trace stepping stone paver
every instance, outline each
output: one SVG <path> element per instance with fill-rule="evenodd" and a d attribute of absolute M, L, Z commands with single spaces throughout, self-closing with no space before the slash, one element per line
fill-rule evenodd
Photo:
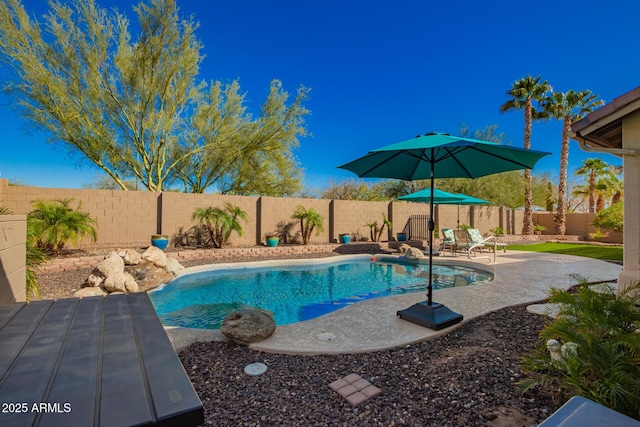
<path fill-rule="evenodd" d="M 380 394 L 383 390 L 373 385 L 367 380 L 362 378 L 360 375 L 353 373 L 341 379 L 339 379 L 329 384 L 329 388 L 336 392 L 346 400 L 351 405 L 355 407 Z"/>

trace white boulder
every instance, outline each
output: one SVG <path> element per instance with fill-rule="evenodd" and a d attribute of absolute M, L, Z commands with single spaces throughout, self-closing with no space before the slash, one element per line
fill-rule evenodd
<path fill-rule="evenodd" d="M 152 263 L 158 267 L 165 268 L 167 264 L 167 257 L 164 251 L 154 246 L 150 246 L 142 255 L 142 258 Z"/>

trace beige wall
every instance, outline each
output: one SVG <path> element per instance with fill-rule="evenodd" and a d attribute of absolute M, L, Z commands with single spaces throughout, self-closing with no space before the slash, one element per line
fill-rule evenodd
<path fill-rule="evenodd" d="M 365 203 L 356 201 L 346 200 L 333 200 L 332 202 L 334 223 L 332 228 L 331 241 L 338 239 L 339 234 L 347 233 L 353 235 L 358 234 L 363 237 L 369 238 L 370 234 L 370 228 L 365 224 L 375 222 L 377 222 L 380 227 L 383 223 L 383 213 L 392 223 L 392 231 L 386 228 L 382 236 L 382 240 L 388 240 L 390 233 L 396 229 L 401 232 L 404 222 L 401 225 L 403 215 L 398 213 L 398 222 L 395 221 L 395 212 L 392 216 L 389 212 L 389 202 L 369 202 Z"/>
<path fill-rule="evenodd" d="M 236 196 L 224 196 L 216 194 L 192 194 L 167 192 L 161 194 L 159 199 L 161 222 L 161 229 L 164 234 L 168 234 L 173 242 L 182 237 L 184 244 L 191 244 L 195 242 L 195 231 L 193 227 L 197 225 L 197 221 L 192 220 L 192 214 L 197 208 L 218 207 L 223 208 L 227 202 L 239 207 L 247 213 L 248 218 L 247 222 L 240 220 L 243 230 L 243 235 L 239 236 L 234 231 L 231 235 L 229 243 L 239 245 L 250 245 L 255 244 L 257 236 L 257 207 L 258 197 Z"/>
<path fill-rule="evenodd" d="M 302 206 L 307 210 L 312 208 L 322 215 L 324 219 L 323 231 L 318 234 L 315 231 L 310 238 L 310 242 L 315 243 L 329 242 L 330 224 L 330 200 L 322 199 L 300 198 L 290 198 L 260 197 L 259 206 L 260 216 L 258 222 L 260 234 L 258 238 L 257 242 L 263 242 L 266 234 L 277 232 L 278 224 L 289 224 L 293 223 L 292 229 L 294 235 L 300 231 L 300 227 L 295 219 L 292 219 L 291 216 L 298 206 Z"/>
<path fill-rule="evenodd" d="M 595 218 L 596 213 L 568 213 L 566 216 L 566 234 L 582 236 L 585 240 L 589 240 L 589 235 L 596 232 L 596 228 L 591 224 Z M 547 228 L 542 234 L 545 235 L 555 235 L 554 212 L 534 213 L 534 222 Z M 597 239 L 601 242 L 614 243 L 623 243 L 623 233 L 616 232 L 609 230 L 600 230 L 608 236 Z"/>
<path fill-rule="evenodd" d="M 26 301 L 26 271 L 25 267 L 26 253 L 26 216 L 22 215 L 0 215 L 0 304 L 23 301 Z"/>
<path fill-rule="evenodd" d="M 64 189 L 0 185 L 0 203 L 16 214 L 26 215 L 32 208 L 31 202 L 38 200 L 50 200 L 71 198 L 76 201 L 71 205 L 76 207 L 78 202 L 82 202 L 82 210 L 87 212 L 98 221 L 98 234 L 97 245 L 113 245 L 117 246 L 138 245 L 149 242 L 149 235 L 156 233 L 157 225 L 157 198 L 161 193 L 110 190 Z M 82 244 L 90 244 L 90 240 L 85 240 Z"/>
<path fill-rule="evenodd" d="M 325 218 L 324 231 L 310 240 L 315 243 L 335 242 L 341 233 L 359 234 L 364 237 L 369 237 L 369 229 L 365 223 L 375 221 L 381 222 L 383 213 L 392 221 L 392 229 L 383 235 L 384 241 L 402 231 L 410 215 L 428 215 L 429 204 L 402 202 L 371 202 L 301 198 L 255 197 L 206 194 L 191 194 L 168 192 L 160 193 L 112 190 L 58 189 L 18 186 L 7 186 L 7 179 L 0 179 L 0 203 L 16 214 L 25 215 L 31 210 L 31 202 L 40 199 L 72 198 L 82 202 L 82 208 L 96 218 L 98 223 L 98 246 L 109 247 L 139 246 L 148 245 L 151 235 L 161 232 L 170 236 L 173 244 L 181 237 L 184 245 L 195 240 L 191 215 L 196 208 L 212 206 L 223 207 L 226 201 L 238 206 L 248 214 L 248 221 L 242 224 L 244 232 L 242 237 L 233 232 L 230 239 L 230 245 L 253 245 L 264 241 L 265 234 L 275 232 L 280 224 L 292 224 L 293 235 L 299 232 L 299 225 L 290 217 L 297 206 L 316 209 Z M 487 234 L 495 227 L 502 227 L 508 234 L 520 234 L 522 226 L 523 211 L 492 206 L 436 205 L 434 218 L 438 229 L 458 227 L 458 210 L 460 224 L 467 224 Z M 585 214 L 568 214 L 567 234 L 574 234 L 586 239 L 595 229 L 588 225 L 594 218 Z M 548 227 L 546 234 L 553 234 L 553 213 L 534 213 L 534 222 Z M 616 241 L 616 233 L 610 233 L 610 238 Z M 84 245 L 91 244 L 85 240 Z"/>

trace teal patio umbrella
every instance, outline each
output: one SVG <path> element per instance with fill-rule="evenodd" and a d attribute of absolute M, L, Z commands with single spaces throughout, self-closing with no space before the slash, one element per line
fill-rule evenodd
<path fill-rule="evenodd" d="M 491 204 L 491 202 L 460 193 L 450 193 L 438 189 L 434 189 L 433 204 L 449 204 L 458 206 L 458 212 L 457 225 L 460 226 L 460 205 L 470 205 Z M 430 188 L 426 188 L 397 198 L 398 200 L 418 202 L 431 203 L 432 198 L 431 197 Z"/>
<path fill-rule="evenodd" d="M 486 141 L 452 136 L 445 133 L 430 133 L 408 140 L 373 150 L 364 156 L 338 167 L 356 173 L 359 177 L 384 178 L 391 178 L 409 181 L 425 179 L 430 179 L 431 200 L 435 197 L 434 178 L 474 178 L 507 171 L 533 168 L 537 161 L 550 153 L 523 149 Z M 410 308 L 396 312 L 400 318 L 437 330 L 453 325 L 463 320 L 463 316 L 454 312 L 443 305 L 432 302 L 432 286 L 433 204 L 430 204 L 429 227 L 429 275 L 427 301 L 418 303 Z"/>

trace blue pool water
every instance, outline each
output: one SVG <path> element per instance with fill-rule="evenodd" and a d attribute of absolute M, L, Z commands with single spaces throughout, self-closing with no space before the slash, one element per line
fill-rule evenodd
<path fill-rule="evenodd" d="M 165 325 L 195 328 L 218 329 L 224 318 L 231 312 L 239 308 L 252 307 L 272 311 L 277 325 L 282 325 L 314 318 L 362 300 L 402 293 L 425 291 L 428 280 L 428 264 L 412 265 L 390 262 L 382 262 L 360 259 L 332 263 L 218 270 L 187 275 L 177 278 L 161 289 L 149 294 L 159 316 Z M 493 279 L 492 273 L 458 265 L 433 264 L 433 289 L 466 285 Z"/>

